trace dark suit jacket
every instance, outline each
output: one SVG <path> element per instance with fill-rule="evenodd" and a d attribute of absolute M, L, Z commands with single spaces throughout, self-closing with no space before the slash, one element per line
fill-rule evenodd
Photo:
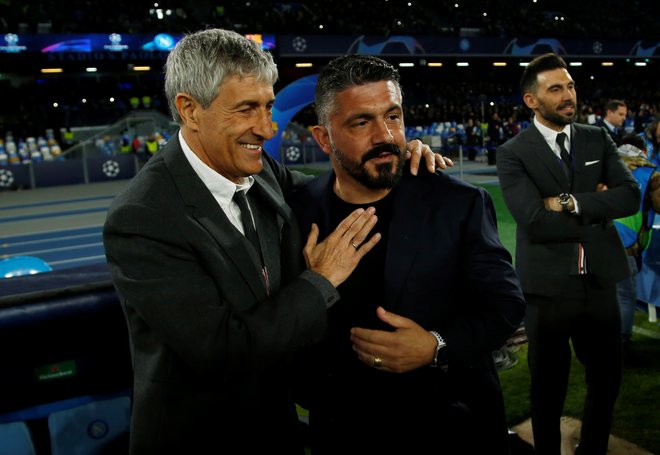
<path fill-rule="evenodd" d="M 491 352 L 501 347 L 518 326 L 524 311 L 524 300 L 509 254 L 498 238 L 494 208 L 490 196 L 483 190 L 443 174 L 430 174 L 420 168 L 420 176 L 413 177 L 406 173 L 395 192 L 384 267 L 385 301 L 381 305 L 386 309 L 412 319 L 428 330 L 437 330 L 446 340 L 449 366 L 447 375 L 439 368 L 424 367 L 402 375 L 383 372 L 364 366 L 366 375 L 375 372 L 374 382 L 357 392 L 363 396 L 370 395 L 388 406 L 400 399 L 404 403 L 415 402 L 418 410 L 443 412 L 448 401 L 467 403 L 483 424 L 478 430 L 495 434 L 492 444 L 496 447 L 507 433 L 499 381 L 492 362 Z M 319 225 L 321 239 L 336 227 L 329 225 L 329 204 L 334 176 L 332 172 L 322 176 L 294 194 L 289 203 L 299 219 L 302 231 L 308 230 L 313 221 Z M 325 353 L 317 355 L 313 348 L 311 358 L 321 360 L 318 365 L 302 364 L 312 376 L 307 384 L 308 394 L 303 401 L 310 406 L 310 420 L 322 401 L 345 392 L 337 389 L 336 376 Z M 385 413 L 395 421 L 414 419 L 412 415 L 398 415 L 394 404 Z M 381 412 L 377 409 L 361 406 L 359 412 L 368 424 L 368 411 Z M 429 431 L 429 440 L 436 442 L 437 431 Z M 351 358 L 338 361 L 349 362 Z"/>
<path fill-rule="evenodd" d="M 612 131 L 606 123 L 605 123 L 603 119 L 601 119 L 595 124 L 598 126 L 602 127 L 609 135 L 610 136 L 617 147 L 621 145 L 622 137 L 621 129 L 613 130 Z"/>
<path fill-rule="evenodd" d="M 612 220 L 636 212 L 640 199 L 639 186 L 618 155 L 614 143 L 602 128 L 579 124 L 572 124 L 573 178 L 572 184 L 563 171 L 559 160 L 536 127 L 532 124 L 497 150 L 497 169 L 505 201 L 517 224 L 516 266 L 525 293 L 550 296 L 560 292 L 573 266 L 575 243 L 582 243 L 585 249 L 588 268 L 602 286 L 611 286 L 629 274 L 626 256 L 619 237 Z M 543 198 L 554 196 L 564 192 L 572 194 L 578 202 L 580 214 L 576 215 L 568 212 L 553 212 L 544 209 Z M 596 192 L 597 183 L 605 183 L 609 189 L 602 192 Z"/>
<path fill-rule="evenodd" d="M 186 159 L 176 136 L 144 167 L 111 206 L 104 229 L 106 255 L 128 324 L 134 366 L 134 398 L 132 410 L 131 454 L 204 453 L 203 447 L 213 449 L 234 446 L 248 454 L 261 445 L 290 454 L 291 434 L 297 423 L 287 368 L 293 352 L 299 347 L 319 340 L 326 331 L 326 304 L 337 298 L 336 289 L 320 275 L 303 269 L 300 261 L 301 239 L 294 217 L 282 194 L 301 180 L 263 154 L 264 170 L 257 176 L 250 192 L 256 200 L 257 226 L 269 274 L 270 295 L 267 291 L 256 253 L 249 241 L 233 226 Z M 255 438 L 244 439 L 245 432 L 256 434 Z M 275 439 L 265 436 L 277 434 Z"/>

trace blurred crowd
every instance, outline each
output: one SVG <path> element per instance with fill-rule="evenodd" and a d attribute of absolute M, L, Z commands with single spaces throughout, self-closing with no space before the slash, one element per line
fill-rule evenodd
<path fill-rule="evenodd" d="M 31 33 L 149 33 L 155 30 L 181 33 L 213 26 L 230 28 L 247 33 L 391 34 L 400 33 L 457 36 L 470 30 L 480 36 L 545 36 L 640 39 L 649 38 L 660 39 L 660 2 L 631 1 L 624 3 L 609 0 L 559 1 L 553 2 L 526 0 L 512 4 L 503 0 L 468 2 L 461 0 L 414 1 L 378 0 L 382 5 L 377 7 L 371 2 L 348 2 L 338 8 L 331 2 L 290 2 L 254 1 L 221 3 L 202 0 L 195 2 L 93 2 L 89 0 L 38 2 L 0 0 L 0 32 Z M 118 74 L 89 77 L 38 77 L 34 83 L 12 84 L 2 81 L 3 103 L 0 107 L 0 135 L 11 131 L 17 137 L 25 138 L 40 135 L 47 129 L 111 124 L 134 109 L 153 109 L 169 116 L 162 89 L 162 73 L 153 71 L 139 76 Z M 524 108 L 518 92 L 518 69 L 494 70 L 483 64 L 462 71 L 447 68 L 434 72 L 416 68 L 414 74 L 401 74 L 406 102 L 406 124 L 421 131 L 433 130 L 435 125 L 464 125 L 466 132 L 474 126 L 490 135 L 506 138 L 520 130 L 530 119 L 530 112 Z M 584 69 L 570 69 L 577 83 L 580 122 L 588 123 L 602 116 L 605 103 L 612 98 L 625 100 L 628 106 L 628 128 L 638 132 L 660 114 L 660 88 L 653 70 L 617 67 L 615 71 L 600 68 L 593 74 Z M 312 105 L 297 114 L 295 120 L 304 128 L 317 122 Z M 291 81 L 279 80 L 275 92 Z"/>
<path fill-rule="evenodd" d="M 584 38 L 635 39 L 658 38 L 657 19 L 660 9 L 658 2 L 635 0 L 624 2 L 612 0 L 555 1 L 523 0 L 513 3 L 506 0 L 469 1 L 461 0 L 379 0 L 375 2 L 344 2 L 340 9 L 332 2 L 319 1 L 303 2 L 286 2 L 255 0 L 240 2 L 222 2 L 203 0 L 192 2 L 167 1 L 153 2 L 94 2 L 90 0 L 56 0 L 48 2 L 27 2 L 20 0 L 2 0 L 0 4 L 0 32 L 27 33 L 111 33 L 149 33 L 156 29 L 169 33 L 185 32 L 210 26 L 230 28 L 247 33 L 267 33 L 378 34 L 407 33 L 455 36 L 465 29 L 472 29 L 483 36 L 522 37 L 556 36 Z"/>

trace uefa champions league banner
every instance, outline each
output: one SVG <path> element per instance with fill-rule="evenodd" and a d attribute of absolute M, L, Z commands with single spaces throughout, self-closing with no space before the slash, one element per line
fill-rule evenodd
<path fill-rule="evenodd" d="M 552 37 L 534 38 L 517 37 L 507 38 L 483 37 L 461 37 L 402 35 L 379 36 L 361 35 L 302 35 L 244 34 L 279 57 L 333 57 L 346 54 L 356 54 L 390 56 L 445 56 L 500 57 L 509 56 L 528 57 L 551 51 L 570 57 L 660 58 L 660 40 L 560 39 Z M 8 33 L 0 36 L 0 53 L 15 54 L 37 53 L 47 56 L 51 61 L 64 60 L 63 54 L 78 54 L 78 58 L 84 60 L 86 55 L 93 55 L 97 60 L 142 57 L 164 59 L 167 54 L 183 36 L 183 34 L 156 33 L 152 34 L 22 34 Z"/>
<path fill-rule="evenodd" d="M 144 34 L 122 34 L 118 33 L 100 34 L 22 34 L 8 33 L 0 36 L 0 53 L 16 54 L 31 53 L 38 53 L 52 55 L 64 53 L 79 53 L 83 54 L 96 53 L 104 53 L 113 54 L 132 53 L 169 52 L 184 35 L 180 34 L 173 35 L 166 33 Z M 245 36 L 257 42 L 265 49 L 275 49 L 275 36 L 262 34 L 246 34 Z"/>
<path fill-rule="evenodd" d="M 0 191 L 55 186 L 128 179 L 132 178 L 138 172 L 138 164 L 136 156 L 132 154 L 120 154 L 118 155 L 81 159 L 58 160 L 35 163 L 0 166 Z"/>
<path fill-rule="evenodd" d="M 458 57 L 462 56 L 471 57 L 529 57 L 548 52 L 554 52 L 561 55 L 577 57 L 660 58 L 660 41 L 576 39 L 534 38 L 452 37 L 401 35 L 380 36 L 312 35 L 277 35 L 277 48 L 279 57 L 330 57 L 347 54 L 391 56 L 407 56 L 428 57 L 439 56 Z"/>

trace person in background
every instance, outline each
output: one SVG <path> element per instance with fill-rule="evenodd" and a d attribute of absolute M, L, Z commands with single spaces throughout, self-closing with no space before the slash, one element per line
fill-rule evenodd
<path fill-rule="evenodd" d="M 625 278 L 617 283 L 617 294 L 621 315 L 624 361 L 629 356 L 634 322 L 634 315 L 637 303 L 637 274 L 641 269 L 645 253 L 651 241 L 651 236 L 656 213 L 660 213 L 660 173 L 656 171 L 657 166 L 648 161 L 646 150 L 646 144 L 643 138 L 633 133 L 622 138 L 622 144 L 618 149 L 618 153 L 640 186 L 642 198 L 638 211 L 633 215 L 615 220 L 615 225 L 618 231 L 627 254 L 631 275 Z"/>
<path fill-rule="evenodd" d="M 313 229 L 305 244 L 283 195 L 312 178 L 286 169 L 264 152 L 264 142 L 273 136 L 272 111 L 277 70 L 271 55 L 254 42 L 232 31 L 210 29 L 186 35 L 169 54 L 165 66 L 165 91 L 173 118 L 181 126 L 177 134 L 145 165 L 110 207 L 104 227 L 104 244 L 109 267 L 128 325 L 134 372 L 130 454 L 197 453 L 235 451 L 242 453 L 302 453 L 297 414 L 291 392 L 291 357 L 296 351 L 321 339 L 327 330 L 327 311 L 339 298 L 337 288 L 378 241 L 379 235 L 367 237 L 376 220 L 373 208 L 353 211 L 320 243 Z M 423 151 L 433 170 L 439 157 L 415 140 L 413 156 L 418 164 Z"/>
<path fill-rule="evenodd" d="M 312 454 L 369 453 L 424 453 L 434 446 L 449 454 L 508 454 L 508 436 L 503 399 L 491 352 L 500 347 L 519 326 L 525 308 L 522 293 L 510 256 L 499 240 L 493 202 L 486 191 L 443 174 L 424 172 L 414 179 L 403 167 L 406 142 L 401 89 L 397 69 L 377 57 L 352 55 L 333 59 L 319 75 L 315 98 L 319 124 L 312 129 L 315 140 L 331 160 L 332 170 L 292 194 L 288 200 L 298 218 L 303 233 L 317 225 L 319 239 L 327 238 L 346 213 L 375 206 L 378 219 L 374 229 L 382 238 L 338 290 L 342 298 L 328 310 L 328 337 L 308 350 L 299 361 L 298 402 L 308 409 Z M 357 242 L 352 245 L 357 251 L 363 246 Z"/>
<path fill-rule="evenodd" d="M 649 161 L 657 166 L 660 166 L 660 119 L 656 118 L 656 119 L 650 122 L 645 131 L 646 147 Z"/>
<path fill-rule="evenodd" d="M 613 412 L 621 381 L 621 326 L 615 283 L 630 275 L 627 259 L 613 220 L 633 214 L 638 210 L 640 199 L 639 185 L 619 158 L 615 144 L 604 129 L 574 122 L 577 112 L 577 99 L 575 85 L 564 60 L 553 52 L 534 58 L 523 72 L 520 83 L 521 93 L 526 106 L 535 113 L 532 124 L 498 149 L 497 170 L 505 202 L 517 224 L 516 264 L 526 299 L 525 327 L 528 338 L 528 360 L 531 377 L 531 412 L 535 452 L 540 455 L 559 455 L 561 442 L 560 421 L 566 396 L 573 348 L 578 359 L 585 366 L 586 394 L 579 445 L 575 454 L 606 455 Z"/>
<path fill-rule="evenodd" d="M 623 101 L 614 99 L 608 102 L 605 107 L 605 115 L 602 120 L 597 125 L 605 128 L 616 145 L 619 146 L 623 135 L 623 129 L 627 115 L 627 106 Z"/>

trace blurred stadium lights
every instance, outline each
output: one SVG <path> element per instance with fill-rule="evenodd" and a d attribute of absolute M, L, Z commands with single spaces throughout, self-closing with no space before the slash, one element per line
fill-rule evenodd
<path fill-rule="evenodd" d="M 63 73 L 63 68 L 42 68 L 40 71 L 45 74 L 58 73 Z"/>
<path fill-rule="evenodd" d="M 414 63 L 410 62 L 401 62 L 400 64 L 399 62 L 399 67 L 414 67 L 415 65 Z"/>
<path fill-rule="evenodd" d="M 313 63 L 309 62 L 303 62 L 299 63 L 296 63 L 295 66 L 297 68 L 306 68 L 313 67 Z"/>

